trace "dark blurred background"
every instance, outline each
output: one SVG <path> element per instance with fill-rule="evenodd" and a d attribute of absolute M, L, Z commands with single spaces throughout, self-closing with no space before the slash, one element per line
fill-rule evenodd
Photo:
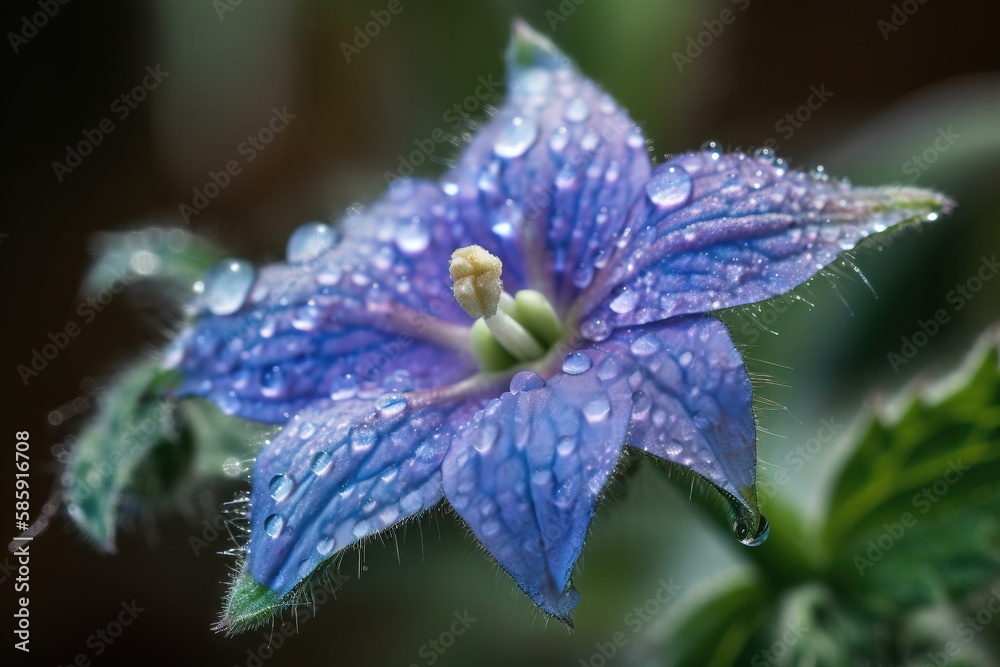
<path fill-rule="evenodd" d="M 0 261 L 11 298 L 5 319 L 3 437 L 12 444 L 18 430 L 31 431 L 33 516 L 56 479 L 53 450 L 79 429 L 95 392 L 120 368 L 163 340 L 155 301 L 118 296 L 26 386 L 15 369 L 70 321 L 79 322 L 80 282 L 91 260 L 94 233 L 152 225 L 181 225 L 255 262 L 281 258 L 288 234 L 305 220 L 337 218 L 350 204 L 375 198 L 415 142 L 451 125 L 444 113 L 475 91 L 480 77 L 504 80 L 502 57 L 512 17 L 521 16 L 555 41 L 644 125 L 656 158 L 716 139 L 729 149 L 771 145 L 795 167 L 824 169 L 860 184 L 901 183 L 944 190 L 960 203 L 954 215 L 857 251 L 854 259 L 873 291 L 848 267 L 815 280 L 793 303 L 742 309 L 725 316 L 753 371 L 770 376 L 759 393 L 785 409 L 760 411 L 762 475 L 794 444 L 815 434 L 823 417 L 849 423 L 861 406 L 952 368 L 982 329 L 997 319 L 1000 279 L 989 282 L 959 310 L 947 296 L 1000 247 L 1000 55 L 995 2 L 738 2 L 567 0 L 468 3 L 401 0 L 401 11 L 347 61 L 344 48 L 387 2 L 112 1 L 96 3 L 8 2 L 3 10 L 7 212 L 0 226 Z M 444 511 L 425 518 L 393 539 L 346 558 L 344 589 L 267 660 L 267 664 L 597 665 L 598 644 L 624 627 L 626 614 L 671 576 L 691 591 L 732 569 L 726 553 L 738 546 L 714 527 L 723 520 L 677 490 L 657 466 L 647 465 L 614 485 L 596 520 L 576 582 L 583 595 L 574 635 L 543 619 Z M 198 513 L 142 519 L 121 537 L 117 556 L 100 556 L 60 518 L 31 547 L 32 664 L 70 664 L 82 653 L 95 664 L 252 664 L 265 631 L 229 639 L 210 632 L 230 570 L 221 538 L 196 555 L 187 538 L 203 531 Z M 666 664 L 670 656 L 653 649 L 657 627 L 670 623 L 669 613 L 653 617 L 613 660 L 620 664 Z M 887 357 L 942 307 L 951 318 L 913 359 L 894 368 Z M 232 159 L 243 168 L 199 214 L 182 221 L 179 209 Z M 100 656 L 89 636 L 106 627 L 131 600 L 146 610 Z M 780 493 L 800 494 L 802 505 L 819 508 L 823 464 L 815 462 Z M 244 140 L 268 125 L 276 109 L 295 115 L 251 161 Z M 466 609 L 477 621 L 442 655 L 427 647 Z M 418 173 L 440 174 L 459 150 L 445 143 Z M 66 150 L 87 137 L 102 139 L 74 168 Z M 237 486 L 208 492 L 194 504 L 213 509 Z M 2 615 L 10 621 L 12 575 L 4 570 Z M 146 80 L 133 109 L 120 99 Z M 3 473 L 4 498 L 12 475 Z"/>

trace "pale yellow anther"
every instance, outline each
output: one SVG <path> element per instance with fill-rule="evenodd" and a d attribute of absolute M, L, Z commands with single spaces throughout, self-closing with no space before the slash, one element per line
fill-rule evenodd
<path fill-rule="evenodd" d="M 472 245 L 453 251 L 449 267 L 450 276 L 453 281 L 453 291 L 457 301 L 470 316 L 475 319 L 492 317 L 496 314 L 503 289 L 503 284 L 501 279 L 502 261 L 480 246 Z"/>

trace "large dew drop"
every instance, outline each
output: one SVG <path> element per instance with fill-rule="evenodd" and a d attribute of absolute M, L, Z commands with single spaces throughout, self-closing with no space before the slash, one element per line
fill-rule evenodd
<path fill-rule="evenodd" d="M 662 211 L 669 211 L 677 208 L 687 203 L 691 197 L 692 189 L 692 178 L 682 167 L 672 166 L 665 169 L 658 170 L 649 181 L 646 186 L 646 194 L 650 201 Z"/>
<path fill-rule="evenodd" d="M 494 146 L 494 151 L 497 156 L 504 158 L 514 158 L 523 155 L 534 143 L 538 136 L 538 125 L 536 119 L 529 117 L 515 117 L 511 122 L 501 133 Z"/>
<path fill-rule="evenodd" d="M 216 315 L 223 316 L 235 313 L 244 305 L 256 278 L 256 269 L 253 264 L 245 260 L 230 258 L 225 258 L 218 261 L 207 270 L 203 279 L 205 303 L 210 311 Z"/>
<path fill-rule="evenodd" d="M 575 351 L 568 354 L 565 359 L 562 366 L 562 371 L 569 375 L 579 375 L 590 369 L 592 365 L 592 361 L 590 357 L 586 352 L 580 351 Z"/>
<path fill-rule="evenodd" d="M 287 497 L 291 492 L 293 487 L 293 482 L 288 476 L 281 474 L 277 474 L 269 481 L 269 488 L 272 498 L 276 501 L 280 501 Z"/>
<path fill-rule="evenodd" d="M 289 238 L 286 250 L 286 258 L 289 263 L 303 263 L 313 260 L 335 245 L 339 239 L 339 233 L 328 225 L 321 222 L 309 222 L 299 227 Z"/>
<path fill-rule="evenodd" d="M 280 534 L 284 527 L 284 520 L 278 513 L 267 516 L 264 522 L 264 530 L 270 537 L 275 538 Z"/>
<path fill-rule="evenodd" d="M 431 232 L 427 225 L 418 216 L 414 216 L 411 220 L 400 224 L 397 230 L 396 242 L 401 251 L 412 254 L 422 252 L 429 246 L 431 239 Z"/>

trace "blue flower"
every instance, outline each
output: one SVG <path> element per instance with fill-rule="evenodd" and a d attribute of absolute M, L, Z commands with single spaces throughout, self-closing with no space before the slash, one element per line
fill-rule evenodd
<path fill-rule="evenodd" d="M 570 582 L 598 500 L 626 445 L 691 470 L 716 487 L 733 507 L 735 536 L 749 545 L 763 542 L 768 530 L 756 498 L 755 428 L 747 370 L 725 327 L 707 313 L 772 298 L 805 282 L 865 237 L 909 221 L 934 218 L 951 205 L 941 195 L 912 188 L 867 188 L 793 171 L 766 150 L 754 156 L 706 151 L 680 154 L 653 168 L 642 132 L 611 97 L 582 75 L 549 41 L 518 21 L 508 53 L 509 92 L 497 115 L 472 138 L 459 163 L 438 182 L 395 180 L 384 197 L 332 227 L 314 223 L 297 230 L 288 243 L 288 261 L 257 268 L 242 260 L 222 260 L 200 282 L 194 317 L 168 352 L 166 363 L 183 377 L 175 396 L 207 396 L 225 412 L 284 427 L 260 452 L 253 469 L 244 571 L 229 602 L 251 588 L 285 601 L 342 551 L 445 501 L 540 609 L 568 624 L 579 597 Z"/>

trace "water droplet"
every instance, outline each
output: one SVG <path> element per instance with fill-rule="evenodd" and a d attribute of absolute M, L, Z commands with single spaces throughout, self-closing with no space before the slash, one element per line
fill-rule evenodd
<path fill-rule="evenodd" d="M 594 267 L 588 263 L 580 266 L 573 272 L 573 283 L 578 289 L 583 289 L 590 285 L 594 275 Z"/>
<path fill-rule="evenodd" d="M 760 515 L 756 531 L 750 529 L 747 519 L 743 517 L 738 517 L 733 523 L 732 530 L 734 537 L 746 546 L 758 546 L 764 543 L 769 535 L 770 527 L 768 521 L 763 515 Z"/>
<path fill-rule="evenodd" d="M 275 397 L 281 395 L 284 391 L 287 384 L 284 373 L 280 367 L 275 365 L 263 372 L 261 378 L 261 393 L 266 396 L 271 397 Z"/>
<path fill-rule="evenodd" d="M 715 160 L 720 159 L 722 150 L 718 141 L 710 140 L 703 143 L 701 147 L 701 151 L 711 153 L 710 157 Z"/>
<path fill-rule="evenodd" d="M 546 469 L 539 469 L 532 471 L 530 478 L 533 485 L 540 486 L 548 484 L 551 482 L 553 476 L 551 471 Z"/>
<path fill-rule="evenodd" d="M 646 356 L 658 352 L 661 346 L 660 340 L 653 334 L 646 334 L 633 341 L 630 347 L 631 352 L 638 356 Z"/>
<path fill-rule="evenodd" d="M 441 186 L 443 191 L 446 195 L 453 196 L 458 194 L 460 190 L 458 183 L 454 181 L 444 181 Z"/>
<path fill-rule="evenodd" d="M 309 304 L 296 308 L 293 313 L 291 320 L 292 327 L 301 331 L 311 331 L 316 329 L 322 319 L 322 312 L 313 301 Z"/>
<path fill-rule="evenodd" d="M 639 389 L 632 394 L 632 400 L 633 404 L 632 415 L 632 419 L 643 419 L 646 417 L 652 406 L 652 399 L 647 393 Z"/>
<path fill-rule="evenodd" d="M 578 375 L 583 373 L 590 369 L 592 365 L 592 361 L 589 355 L 583 351 L 575 351 L 568 354 L 565 359 L 562 366 L 562 371 L 570 375 Z"/>
<path fill-rule="evenodd" d="M 564 114 L 567 121 L 577 123 L 585 121 L 590 116 L 590 108 L 586 101 L 581 97 L 577 97 L 567 105 Z"/>
<path fill-rule="evenodd" d="M 285 524 L 283 517 L 277 514 L 272 514 L 267 516 L 264 522 L 264 527 L 266 534 L 273 538 L 278 537 L 283 529 Z"/>
<path fill-rule="evenodd" d="M 480 172 L 477 179 L 477 187 L 484 192 L 493 192 L 496 188 L 496 175 L 490 167 L 486 167 Z"/>
<path fill-rule="evenodd" d="M 224 474 L 230 477 L 239 477 L 243 472 L 243 466 L 241 461 L 234 457 L 229 457 L 223 462 L 222 467 Z"/>
<path fill-rule="evenodd" d="M 693 355 L 691 351 L 686 351 L 680 355 L 678 359 L 679 366 L 685 367 L 689 366 L 693 359 Z"/>
<path fill-rule="evenodd" d="M 605 382 L 616 378 L 621 372 L 621 366 L 613 357 L 609 356 L 600 363 L 597 370 L 598 377 Z"/>
<path fill-rule="evenodd" d="M 515 117 L 500 134 L 494 146 L 494 151 L 497 156 L 505 158 L 514 158 L 523 155 L 536 141 L 538 134 L 538 123 L 533 117 Z"/>
<path fill-rule="evenodd" d="M 560 127 L 551 135 L 549 142 L 549 146 L 552 151 L 558 153 L 562 152 L 568 144 L 570 137 L 569 133 L 566 127 Z"/>
<path fill-rule="evenodd" d="M 393 417 L 398 415 L 406 409 L 407 405 L 407 399 L 402 393 L 386 393 L 377 399 L 375 404 L 380 416 L 385 417 Z"/>
<path fill-rule="evenodd" d="M 164 352 L 163 367 L 167 369 L 175 368 L 179 366 L 183 359 L 187 345 L 191 338 L 190 328 L 173 339 Z"/>
<path fill-rule="evenodd" d="M 288 476 L 281 474 L 277 474 L 270 479 L 269 486 L 271 497 L 276 501 L 280 501 L 287 497 L 291 492 L 294 486 L 292 481 Z"/>
<path fill-rule="evenodd" d="M 357 394 L 359 389 L 358 382 L 348 375 L 337 379 L 332 383 L 330 397 L 334 400 L 343 400 L 351 398 Z"/>
<path fill-rule="evenodd" d="M 677 166 L 671 166 L 665 169 L 659 169 L 646 185 L 646 194 L 650 201 L 656 206 L 663 211 L 673 210 L 683 205 L 689 201 L 692 191 L 692 180 L 690 174 L 682 168 Z"/>
<path fill-rule="evenodd" d="M 755 158 L 762 161 L 773 164 L 776 158 L 776 155 L 773 149 L 765 147 L 757 149 L 754 154 Z"/>
<path fill-rule="evenodd" d="M 491 421 L 482 422 L 477 430 L 473 433 L 473 447 L 479 452 L 484 454 L 488 452 L 498 440 L 500 431 L 496 422 Z"/>
<path fill-rule="evenodd" d="M 639 291 L 625 289 L 613 299 L 609 305 L 612 311 L 621 314 L 628 313 L 635 309 L 639 299 Z"/>
<path fill-rule="evenodd" d="M 564 436 L 559 439 L 556 448 L 557 453 L 561 456 L 567 456 L 573 453 L 576 447 L 576 439 L 571 436 Z"/>
<path fill-rule="evenodd" d="M 371 448 L 376 443 L 376 434 L 374 430 L 367 427 L 356 427 L 351 430 L 350 442 L 352 451 L 356 453 L 361 453 Z"/>
<path fill-rule="evenodd" d="M 593 424 L 604 420 L 608 417 L 611 408 L 610 403 L 606 397 L 600 397 L 589 402 L 583 409 L 583 415 L 587 422 Z"/>
<path fill-rule="evenodd" d="M 823 165 L 818 165 L 811 171 L 811 177 L 815 180 L 824 181 L 828 181 L 830 178 Z"/>
<path fill-rule="evenodd" d="M 287 243 L 286 252 L 286 258 L 289 263 L 303 263 L 313 260 L 335 245 L 339 239 L 339 233 L 330 226 L 321 222 L 310 222 L 302 225 L 291 234 Z"/>
<path fill-rule="evenodd" d="M 307 440 L 311 438 L 316 432 L 316 426 L 311 422 L 306 421 L 299 427 L 298 434 L 299 438 L 303 440 Z"/>
<path fill-rule="evenodd" d="M 490 537 L 494 535 L 499 532 L 500 526 L 499 522 L 495 520 L 489 520 L 484 522 L 482 526 L 483 537 Z"/>
<path fill-rule="evenodd" d="M 608 325 L 603 320 L 597 319 L 586 321 L 582 326 L 581 331 L 582 335 L 590 340 L 597 342 L 603 341 L 610 335 L 611 331 Z"/>
<path fill-rule="evenodd" d="M 431 236 L 429 228 L 418 216 L 414 216 L 410 221 L 401 224 L 397 230 L 396 239 L 396 243 L 401 251 L 412 254 L 424 251 L 429 245 L 431 240 Z"/>
<path fill-rule="evenodd" d="M 336 544 L 335 538 L 331 537 L 324 539 L 317 543 L 316 550 L 322 556 L 327 556 L 332 553 Z"/>
<path fill-rule="evenodd" d="M 589 152 L 596 150 L 600 144 L 600 137 L 596 131 L 592 128 L 588 128 L 584 133 L 584 134 L 580 141 L 580 146 L 582 150 Z"/>
<path fill-rule="evenodd" d="M 310 468 L 314 474 L 320 475 L 327 471 L 331 466 L 333 458 L 331 454 L 324 450 L 320 450 L 314 455 L 310 464 Z"/>
<path fill-rule="evenodd" d="M 400 202 L 404 202 L 413 196 L 416 190 L 416 186 L 412 178 L 402 177 L 393 179 L 389 186 L 389 196 L 393 201 Z"/>
<path fill-rule="evenodd" d="M 523 371 L 516 374 L 512 379 L 510 383 L 510 392 L 514 394 L 530 391 L 541 388 L 545 385 L 545 381 L 536 373 L 529 371 Z"/>
<path fill-rule="evenodd" d="M 223 316 L 235 313 L 244 305 L 256 278 L 256 269 L 251 263 L 244 260 L 229 258 L 225 258 L 218 261 L 207 270 L 203 279 L 205 304 L 213 314 Z"/>
<path fill-rule="evenodd" d="M 382 388 L 391 392 L 408 392 L 414 390 L 414 384 L 409 371 L 401 369 L 394 372 L 383 381 Z"/>
<path fill-rule="evenodd" d="M 317 282 L 321 284 L 330 286 L 335 285 L 340 281 L 343 275 L 343 270 L 340 264 L 332 261 L 326 264 L 317 272 L 316 277 Z"/>
<path fill-rule="evenodd" d="M 149 276 L 156 274 L 159 270 L 161 263 L 159 256 L 147 250 L 142 250 L 134 253 L 131 258 L 129 264 L 132 270 L 138 275 Z"/>

